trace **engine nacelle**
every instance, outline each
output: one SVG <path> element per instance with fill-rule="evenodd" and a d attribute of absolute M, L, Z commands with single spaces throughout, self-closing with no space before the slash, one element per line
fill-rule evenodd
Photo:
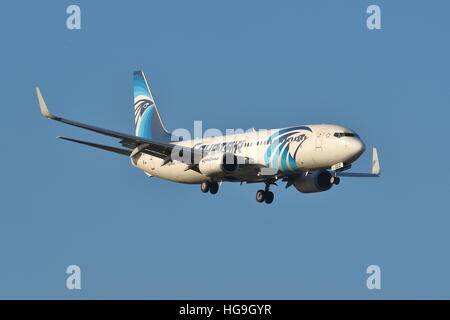
<path fill-rule="evenodd" d="M 316 171 L 309 173 L 307 176 L 301 175 L 294 179 L 294 185 L 299 192 L 306 193 L 321 192 L 329 190 L 332 186 L 331 180 L 332 176 L 330 172 L 325 170 L 326 171 Z"/>
<path fill-rule="evenodd" d="M 228 174 L 233 174 L 238 170 L 239 166 L 236 156 L 232 154 L 220 153 L 216 153 L 214 154 L 208 155 L 201 159 L 199 163 L 199 171 L 203 174 L 209 176 L 222 176 Z"/>

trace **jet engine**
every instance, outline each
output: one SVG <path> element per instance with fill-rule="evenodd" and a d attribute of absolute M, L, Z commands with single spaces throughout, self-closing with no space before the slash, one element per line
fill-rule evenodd
<path fill-rule="evenodd" d="M 300 192 L 305 193 L 321 192 L 329 190 L 332 186 L 331 180 L 332 176 L 329 171 L 323 170 L 325 171 L 315 171 L 308 174 L 307 176 L 301 175 L 295 178 L 294 183 L 295 188 Z"/>
<path fill-rule="evenodd" d="M 239 166 L 236 156 L 232 154 L 222 153 L 216 153 L 214 154 L 208 155 L 201 159 L 199 163 L 199 171 L 203 174 L 209 176 L 222 176 L 228 174 L 233 174 L 238 170 Z"/>

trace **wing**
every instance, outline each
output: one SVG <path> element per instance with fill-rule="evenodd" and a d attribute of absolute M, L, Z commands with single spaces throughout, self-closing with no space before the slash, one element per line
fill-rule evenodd
<path fill-rule="evenodd" d="M 344 172 L 340 172 L 340 171 L 336 172 L 337 176 L 346 177 L 380 177 L 381 172 L 380 165 L 378 157 L 377 149 L 373 147 L 372 166 L 372 172 L 370 173 L 362 173 Z"/>
<path fill-rule="evenodd" d="M 127 148 L 132 149 L 129 154 L 131 157 L 140 152 L 146 153 L 160 158 L 165 159 L 166 163 L 170 161 L 173 152 L 189 153 L 191 155 L 191 159 L 201 154 L 201 151 L 169 143 L 164 143 L 144 138 L 118 132 L 70 120 L 56 116 L 50 113 L 44 100 L 39 88 L 36 88 L 37 95 L 42 115 L 50 119 L 65 123 L 74 126 L 95 132 L 115 138 L 121 139 L 120 144 Z M 67 138 L 62 138 L 66 140 L 83 144 L 109 151 L 125 154 L 129 151 L 127 150 L 121 149 L 73 139 Z"/>
<path fill-rule="evenodd" d="M 131 154 L 131 150 L 128 150 L 100 144 L 70 138 L 64 137 L 56 137 L 58 138 L 69 141 L 89 146 L 120 154 L 128 156 L 132 155 Z"/>

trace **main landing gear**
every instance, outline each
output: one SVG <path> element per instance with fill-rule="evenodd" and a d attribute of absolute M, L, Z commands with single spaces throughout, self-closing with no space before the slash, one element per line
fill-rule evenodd
<path fill-rule="evenodd" d="M 211 181 L 206 181 L 201 184 L 201 190 L 203 193 L 207 193 L 208 191 L 212 194 L 216 194 L 217 193 L 219 189 L 219 185 L 217 182 Z"/>
<path fill-rule="evenodd" d="M 269 187 L 270 185 L 271 184 L 267 183 L 266 184 L 265 190 L 258 190 L 256 194 L 256 201 L 261 203 L 264 202 L 268 204 L 272 203 L 274 198 L 274 196 L 273 192 L 269 191 Z"/>

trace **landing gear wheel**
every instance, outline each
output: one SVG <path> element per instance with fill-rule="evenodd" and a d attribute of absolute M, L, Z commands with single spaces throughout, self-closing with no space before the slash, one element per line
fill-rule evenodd
<path fill-rule="evenodd" d="M 210 182 L 209 190 L 211 194 L 216 194 L 218 191 L 219 190 L 219 186 L 217 182 Z"/>
<path fill-rule="evenodd" d="M 210 189 L 210 182 L 208 181 L 206 181 L 202 183 L 201 186 L 201 190 L 203 193 L 207 193 Z"/>
<path fill-rule="evenodd" d="M 265 197 L 265 191 L 263 190 L 258 190 L 256 194 L 256 201 L 261 203 L 262 202 L 264 201 Z"/>
<path fill-rule="evenodd" d="M 338 185 L 340 182 L 340 178 L 338 177 L 336 177 L 334 183 L 336 185 Z"/>
<path fill-rule="evenodd" d="M 273 202 L 274 196 L 273 192 L 269 191 L 266 191 L 264 195 L 264 199 L 266 204 L 269 204 Z"/>

